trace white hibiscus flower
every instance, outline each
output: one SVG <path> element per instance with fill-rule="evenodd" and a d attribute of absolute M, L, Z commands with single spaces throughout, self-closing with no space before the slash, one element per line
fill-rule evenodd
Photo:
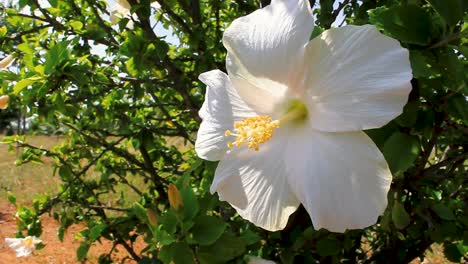
<path fill-rule="evenodd" d="M 309 42 L 314 22 L 308 0 L 272 0 L 271 5 L 235 20 L 224 33 L 223 42 L 227 50 L 227 75 L 217 69 L 201 74 L 199 79 L 208 86 L 205 101 L 199 113 L 203 120 L 198 133 L 195 149 L 201 158 L 213 161 L 220 160 L 210 192 L 218 192 L 220 198 L 230 203 L 242 217 L 265 229 L 273 231 L 283 229 L 289 217 L 302 203 L 308 212 L 316 229 L 324 228 L 336 232 L 367 227 L 374 224 L 387 205 L 387 196 L 392 176 L 384 157 L 369 137 L 361 130 L 381 127 L 401 113 L 410 92 L 412 76 L 408 52 L 395 40 L 379 33 L 373 25 L 347 26 L 328 30 Z"/>
<path fill-rule="evenodd" d="M 126 1 L 128 0 L 115 0 L 115 4 L 112 7 L 110 13 L 110 20 L 112 24 L 117 24 L 119 20 L 125 17 L 129 17 L 130 18 L 131 5 Z M 151 3 L 151 7 L 158 9 L 160 8 L 160 4 L 158 2 L 154 1 L 155 2 Z M 129 21 L 126 26 L 132 29 L 133 27 L 133 21 Z"/>
<path fill-rule="evenodd" d="M 29 256 L 35 249 L 37 244 L 41 243 L 42 241 L 36 237 L 34 236 L 28 236 L 24 238 L 6 238 L 5 241 L 8 246 L 16 251 L 16 256 L 18 257 L 22 257 Z"/>

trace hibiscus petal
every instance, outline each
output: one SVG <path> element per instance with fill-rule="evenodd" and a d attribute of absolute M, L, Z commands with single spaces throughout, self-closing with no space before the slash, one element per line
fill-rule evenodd
<path fill-rule="evenodd" d="M 306 48 L 305 78 L 304 82 L 306 98 L 309 106 L 310 118 L 315 129 L 332 132 L 353 131 L 381 127 L 400 114 L 407 101 L 411 86 L 412 72 L 409 60 L 409 51 L 401 47 L 398 41 L 379 33 L 375 27 L 370 25 L 363 26 L 348 26 L 328 30 L 318 37 L 309 42 Z"/>
<path fill-rule="evenodd" d="M 312 13 L 308 0 L 272 0 L 271 4 L 248 15 L 234 20 L 224 33 L 223 40 L 224 45 L 228 51 L 227 70 L 230 77 L 245 79 L 250 82 L 253 88 L 269 91 L 275 96 L 284 93 L 285 85 L 289 84 L 291 80 L 297 79 L 296 77 L 299 58 L 303 56 L 304 48 L 310 38 L 314 26 Z M 236 87 L 243 98 L 251 90 L 243 91 L 244 86 Z M 253 103 L 249 99 L 245 98 L 248 103 Z"/>
<path fill-rule="evenodd" d="M 5 243 L 6 243 L 8 247 L 15 249 L 21 247 L 22 245 L 22 240 L 17 238 L 5 238 Z"/>
<path fill-rule="evenodd" d="M 43 242 L 42 241 L 42 240 L 34 236 L 32 237 L 33 241 L 34 246 L 35 245 Z"/>
<path fill-rule="evenodd" d="M 287 161 L 287 168 L 290 173 L 289 183 L 299 199 L 307 210 L 316 229 L 324 228 L 334 232 L 343 232 L 347 229 L 359 229 L 375 224 L 378 217 L 385 210 L 387 203 L 387 193 L 390 187 L 392 176 L 384 157 L 369 137 L 363 132 L 326 133 L 309 128 L 293 131 L 286 151 Z"/>
<path fill-rule="evenodd" d="M 245 148 L 239 149 L 235 149 L 227 154 L 224 159 L 220 162 L 216 171 L 214 180 L 211 187 L 211 193 L 218 192 L 220 199 L 228 202 L 234 207 L 241 217 L 250 221 L 256 225 L 270 231 L 274 231 L 282 229 L 286 226 L 289 216 L 298 208 L 299 202 L 290 188 L 287 181 L 287 173 L 285 166 L 283 157 L 284 139 L 279 135 L 275 135 L 276 138 L 271 139 L 276 143 L 268 142 L 261 146 L 259 151 Z"/>
<path fill-rule="evenodd" d="M 21 247 L 16 250 L 16 256 L 19 257 L 24 257 L 28 256 L 33 252 L 34 248 L 25 247 Z"/>
<path fill-rule="evenodd" d="M 218 70 L 214 70 L 200 74 L 199 78 L 203 83 L 207 85 L 205 100 L 200 110 L 199 114 L 203 121 L 198 131 L 197 139 L 195 145 L 195 149 L 199 157 L 204 159 L 213 161 L 221 159 L 227 150 L 227 142 L 231 140 L 224 135 L 225 131 L 233 128 L 233 123 L 236 121 L 246 117 L 254 116 L 257 114 L 245 104 L 233 87 L 229 78 L 226 74 Z"/>
<path fill-rule="evenodd" d="M 238 92 L 238 93 L 247 104 L 247 105 L 253 109 L 258 113 L 264 115 L 270 115 L 270 116 L 274 113 L 275 107 L 278 103 L 280 103 L 286 92 L 287 88 L 286 86 L 279 83 L 274 82 L 270 80 L 262 79 L 262 84 L 255 84 L 242 76 L 233 74 L 232 73 L 229 77 L 233 85 Z M 228 65 L 232 62 L 228 55 L 226 61 Z M 269 89 L 264 89 L 265 86 Z"/>

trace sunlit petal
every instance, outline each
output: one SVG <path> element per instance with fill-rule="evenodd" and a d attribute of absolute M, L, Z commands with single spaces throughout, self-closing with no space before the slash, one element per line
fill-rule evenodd
<path fill-rule="evenodd" d="M 257 152 L 250 149 L 236 149 L 228 153 L 218 166 L 211 189 L 212 192 L 218 192 L 220 199 L 228 202 L 236 209 L 240 216 L 265 229 L 270 231 L 274 231 L 282 229 L 286 226 L 289 216 L 298 208 L 299 202 L 290 188 L 287 181 L 287 172 L 283 157 L 282 140 L 283 136 L 279 135 L 274 142 L 268 142 Z"/>
<path fill-rule="evenodd" d="M 354 229 L 363 228 L 375 224 L 379 215 L 383 213 L 387 203 L 387 195 L 391 182 L 392 176 L 384 157 L 368 136 L 362 132 L 327 133 L 305 128 L 298 130 L 292 131 L 286 150 L 286 166 L 290 176 L 289 181 L 297 196 L 307 210 L 311 217 L 313 224 L 316 229 L 324 228 L 336 232 L 343 232 L 347 229 Z"/>
<path fill-rule="evenodd" d="M 363 26 L 348 26 L 328 30 L 307 45 L 304 81 L 305 97 L 308 101 L 310 116 L 313 127 L 319 130 L 332 132 L 339 131 L 353 131 L 381 127 L 400 114 L 407 101 L 411 87 L 412 71 L 410 66 L 408 50 L 402 48 L 398 41 L 379 33 L 374 26 L 367 25 Z"/>
<path fill-rule="evenodd" d="M 202 82 L 207 85 L 205 100 L 199 112 L 199 114 L 203 121 L 198 131 L 195 147 L 197 154 L 202 158 L 209 160 L 220 160 L 223 156 L 227 149 L 227 144 L 229 140 L 224 134 L 226 130 L 232 129 L 235 121 L 247 117 L 257 115 L 254 111 L 245 104 L 233 87 L 231 82 L 226 74 L 218 70 L 202 73 L 199 77 Z"/>
<path fill-rule="evenodd" d="M 259 93 L 265 93 L 265 90 L 276 96 L 283 93 L 287 85 L 297 79 L 299 60 L 303 55 L 305 45 L 308 41 L 314 26 L 311 8 L 307 0 L 272 0 L 271 4 L 248 15 L 237 19 L 226 29 L 223 38 L 224 45 L 228 51 L 227 70 L 231 78 L 240 78 L 252 84 L 248 91 L 238 90 L 242 98 L 254 89 L 264 90 Z M 249 104 L 256 102 L 245 98 Z M 239 90 L 246 86 L 235 87 Z"/>
<path fill-rule="evenodd" d="M 34 236 L 28 236 L 24 238 L 5 238 L 5 242 L 7 246 L 15 250 L 17 258 L 18 257 L 22 257 L 29 256 L 35 249 L 37 244 L 41 243 L 42 241 L 36 237 Z"/>

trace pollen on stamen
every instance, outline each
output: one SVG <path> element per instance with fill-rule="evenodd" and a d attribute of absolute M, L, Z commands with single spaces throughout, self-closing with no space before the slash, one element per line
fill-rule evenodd
<path fill-rule="evenodd" d="M 234 146 L 240 147 L 245 144 L 246 144 L 248 148 L 254 149 L 255 151 L 259 151 L 259 145 L 269 140 L 273 135 L 274 129 L 279 127 L 280 123 L 278 120 L 273 120 L 267 116 L 258 116 L 254 117 L 246 118 L 240 121 L 236 121 L 234 124 L 235 133 L 233 133 L 229 130 L 226 129 L 225 136 L 235 136 L 236 140 L 233 142 L 228 142 L 227 144 L 230 149 Z"/>
<path fill-rule="evenodd" d="M 26 247 L 30 247 L 34 245 L 34 241 L 32 237 L 27 237 L 26 239 L 25 237 L 24 243 Z"/>

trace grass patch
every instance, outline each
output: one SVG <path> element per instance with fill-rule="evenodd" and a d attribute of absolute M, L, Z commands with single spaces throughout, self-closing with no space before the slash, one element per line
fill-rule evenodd
<path fill-rule="evenodd" d="M 18 204 L 31 205 L 33 198 L 42 193 L 55 193 L 61 181 L 59 177 L 52 175 L 53 171 L 52 167 L 46 160 L 44 164 L 29 163 L 18 166 L 15 165 L 16 158 L 22 151 L 22 149 L 18 149 L 11 151 L 8 150 L 8 145 L 0 144 L 0 170 L 1 174 L 0 181 L 0 196 L 4 198 L 9 191 L 16 196 Z M 63 140 L 59 137 L 39 136 L 27 136 L 27 140 L 31 145 L 41 146 L 45 148 L 49 148 L 56 144 L 60 143 Z M 1 134 L 0 138 L 4 138 Z"/>
<path fill-rule="evenodd" d="M 18 204 L 22 205 L 31 206 L 34 198 L 41 194 L 48 194 L 53 195 L 58 192 L 58 187 L 62 182 L 58 175 L 53 175 L 52 161 L 46 157 L 43 158 L 43 164 L 30 162 L 19 166 L 15 165 L 16 158 L 22 153 L 23 149 L 19 148 L 9 151 L 9 146 L 5 144 L 0 144 L 0 170 L 1 174 L 0 181 L 0 196 L 6 199 L 7 193 L 12 193 L 16 198 Z M 106 193 L 102 196 L 107 206 L 130 206 L 141 197 L 126 184 L 119 184 L 114 188 L 115 192 Z M 49 149 L 55 145 L 62 143 L 65 137 L 26 135 L 26 142 L 31 145 Z M 146 185 L 141 177 L 137 175 L 128 175 L 126 178 L 128 182 L 141 190 L 146 190 Z M 92 166 L 84 178 L 89 179 L 99 180 L 101 175 L 97 170 L 96 172 Z M 4 137 L 0 134 L 0 140 Z"/>

